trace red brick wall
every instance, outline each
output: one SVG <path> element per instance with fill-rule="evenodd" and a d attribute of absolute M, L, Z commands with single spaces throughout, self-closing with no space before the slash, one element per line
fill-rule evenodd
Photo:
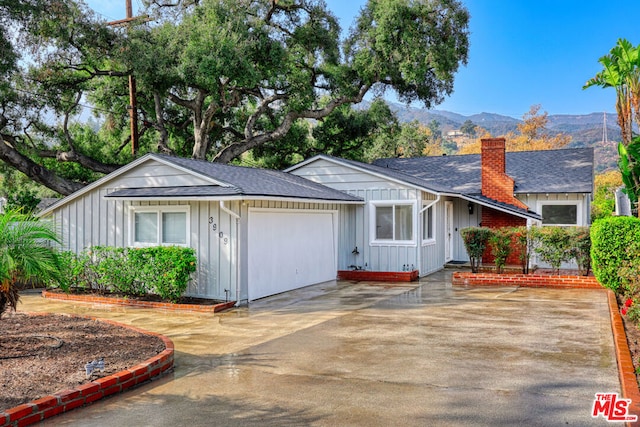
<path fill-rule="evenodd" d="M 514 216 L 507 213 L 491 209 L 487 207 L 482 207 L 481 224 L 482 226 L 494 229 L 498 228 L 507 227 L 526 226 L 526 219 Z M 507 259 L 506 264 L 511 265 L 520 265 L 519 255 L 519 251 L 513 251 Z M 483 255 L 482 263 L 493 263 L 494 259 L 490 249 L 488 247 Z"/>
<path fill-rule="evenodd" d="M 454 272 L 452 280 L 452 285 L 483 286 L 509 286 L 532 287 L 559 288 L 574 288 L 603 289 L 597 280 L 592 276 L 546 275 L 526 274 L 504 274 L 484 273 Z"/>
<path fill-rule="evenodd" d="M 514 197 L 514 180 L 505 173 L 506 169 L 505 150 L 505 138 L 481 139 L 481 191 L 484 196 L 497 201 L 526 209 L 527 207 L 524 203 Z"/>

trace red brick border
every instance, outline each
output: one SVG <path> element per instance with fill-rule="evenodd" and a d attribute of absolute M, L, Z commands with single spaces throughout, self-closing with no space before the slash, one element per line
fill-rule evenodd
<path fill-rule="evenodd" d="M 612 290 L 607 289 L 608 299 L 610 311 L 611 325 L 614 337 L 615 348 L 618 367 L 619 378 L 623 397 L 627 399 L 631 399 L 631 404 L 629 410 L 630 414 L 639 416 L 639 421 L 634 423 L 625 423 L 630 426 L 640 426 L 640 392 L 633 364 L 622 319 L 619 310 L 616 297 Z"/>
<path fill-rule="evenodd" d="M 72 301 L 97 304 L 106 304 L 142 308 L 150 308 L 174 311 L 200 312 L 209 313 L 213 313 L 229 309 L 235 305 L 237 301 L 231 301 L 223 303 L 209 305 L 187 304 L 179 304 L 164 302 L 143 301 L 132 299 L 106 297 L 97 295 L 80 295 L 52 292 L 44 290 L 42 293 L 43 298 L 67 301 Z"/>
<path fill-rule="evenodd" d="M 114 321 L 89 317 L 90 319 L 128 328 L 147 335 L 153 335 L 159 337 L 165 343 L 165 350 L 144 362 L 127 369 L 82 385 L 75 389 L 62 390 L 50 395 L 0 412 L 0 427 L 20 427 L 29 425 L 85 405 L 110 395 L 121 392 L 162 375 L 172 369 L 174 364 L 174 344 L 170 339 L 163 335 L 147 331 Z M 34 313 L 38 315 L 47 315 L 47 313 Z"/>
<path fill-rule="evenodd" d="M 491 286 L 509 286 L 532 287 L 559 288 L 573 288 L 596 289 L 602 289 L 602 285 L 592 276 L 556 275 L 515 274 L 477 273 L 465 272 L 453 272 L 452 285 Z"/>
<path fill-rule="evenodd" d="M 419 271 L 415 270 L 403 272 L 387 272 L 363 270 L 339 270 L 336 277 L 340 280 L 371 281 L 396 282 L 409 282 L 418 280 L 419 276 Z"/>

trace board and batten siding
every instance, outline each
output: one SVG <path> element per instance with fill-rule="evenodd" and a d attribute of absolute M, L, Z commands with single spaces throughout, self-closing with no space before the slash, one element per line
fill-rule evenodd
<path fill-rule="evenodd" d="M 442 268 L 441 256 L 437 256 L 438 245 L 422 246 L 422 220 L 418 213 L 422 208 L 423 197 L 433 200 L 435 195 L 421 191 L 375 175 L 323 159 L 319 159 L 290 172 L 294 174 L 365 200 L 366 205 L 354 205 L 341 207 L 340 214 L 338 265 L 339 269 L 350 269 L 356 267 L 374 271 L 400 271 L 404 268 L 417 268 L 422 276 Z M 415 241 L 414 245 L 371 244 L 372 238 L 370 234 L 372 201 L 406 201 L 415 201 L 414 219 L 417 223 Z"/>
<path fill-rule="evenodd" d="M 234 256 L 238 232 L 237 225 L 231 215 L 220 210 L 219 201 L 129 201 L 105 199 L 108 190 L 100 189 L 89 193 L 53 211 L 51 215 L 61 234 L 63 249 L 78 253 L 95 246 L 130 247 L 130 207 L 143 206 L 189 206 L 189 233 L 190 245 L 197 253 L 198 264 L 196 272 L 186 294 L 190 296 L 211 298 L 223 300 L 234 297 L 237 271 L 235 267 L 236 261 Z M 228 203 L 229 207 L 233 209 L 233 203 Z"/>

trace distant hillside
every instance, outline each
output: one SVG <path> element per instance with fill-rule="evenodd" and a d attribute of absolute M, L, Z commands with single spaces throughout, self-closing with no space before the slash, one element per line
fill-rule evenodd
<path fill-rule="evenodd" d="M 616 167 L 617 157 L 617 142 L 621 137 L 615 113 L 607 113 L 607 132 L 608 144 L 603 144 L 603 113 L 593 113 L 584 115 L 575 115 L 565 114 L 548 116 L 548 130 L 552 133 L 562 133 L 570 135 L 573 139 L 568 147 L 595 147 L 596 170 L 600 171 Z M 517 124 L 523 120 L 492 113 L 484 113 L 467 116 L 456 113 L 440 110 L 426 110 L 389 102 L 390 109 L 395 112 L 401 122 L 415 121 L 425 125 L 436 119 L 445 135 L 448 131 L 458 130 L 465 121 L 469 120 L 488 131 L 496 137 L 517 130 Z"/>

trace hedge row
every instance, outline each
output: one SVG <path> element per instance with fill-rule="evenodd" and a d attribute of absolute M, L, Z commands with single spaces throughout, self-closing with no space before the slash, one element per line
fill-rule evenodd
<path fill-rule="evenodd" d="M 601 284 L 619 294 L 625 294 L 634 295 L 638 293 L 635 289 L 640 278 L 640 219 L 633 217 L 609 217 L 595 222 L 591 228 L 592 248 L 591 252 L 594 275 Z"/>
<path fill-rule="evenodd" d="M 177 301 L 186 291 L 191 275 L 196 269 L 196 257 L 194 249 L 171 246 L 136 248 L 93 247 L 77 255 L 67 251 L 63 255 L 66 270 L 69 274 L 66 281 L 58 285 L 67 292 L 73 288 L 103 293 L 114 292 L 132 296 L 154 294 L 166 300 Z"/>
<path fill-rule="evenodd" d="M 518 253 L 523 273 L 528 273 L 529 260 L 533 252 L 537 253 L 541 260 L 551 265 L 556 273 L 562 264 L 575 259 L 581 274 L 589 274 L 590 266 L 590 240 L 588 227 L 575 227 L 567 228 L 549 226 L 545 227 L 509 227 L 494 229 L 483 227 L 469 227 L 460 230 L 471 263 L 472 271 L 477 272 L 483 255 L 488 247 L 493 255 L 497 272 L 502 272 L 507 259 L 511 253 Z"/>

